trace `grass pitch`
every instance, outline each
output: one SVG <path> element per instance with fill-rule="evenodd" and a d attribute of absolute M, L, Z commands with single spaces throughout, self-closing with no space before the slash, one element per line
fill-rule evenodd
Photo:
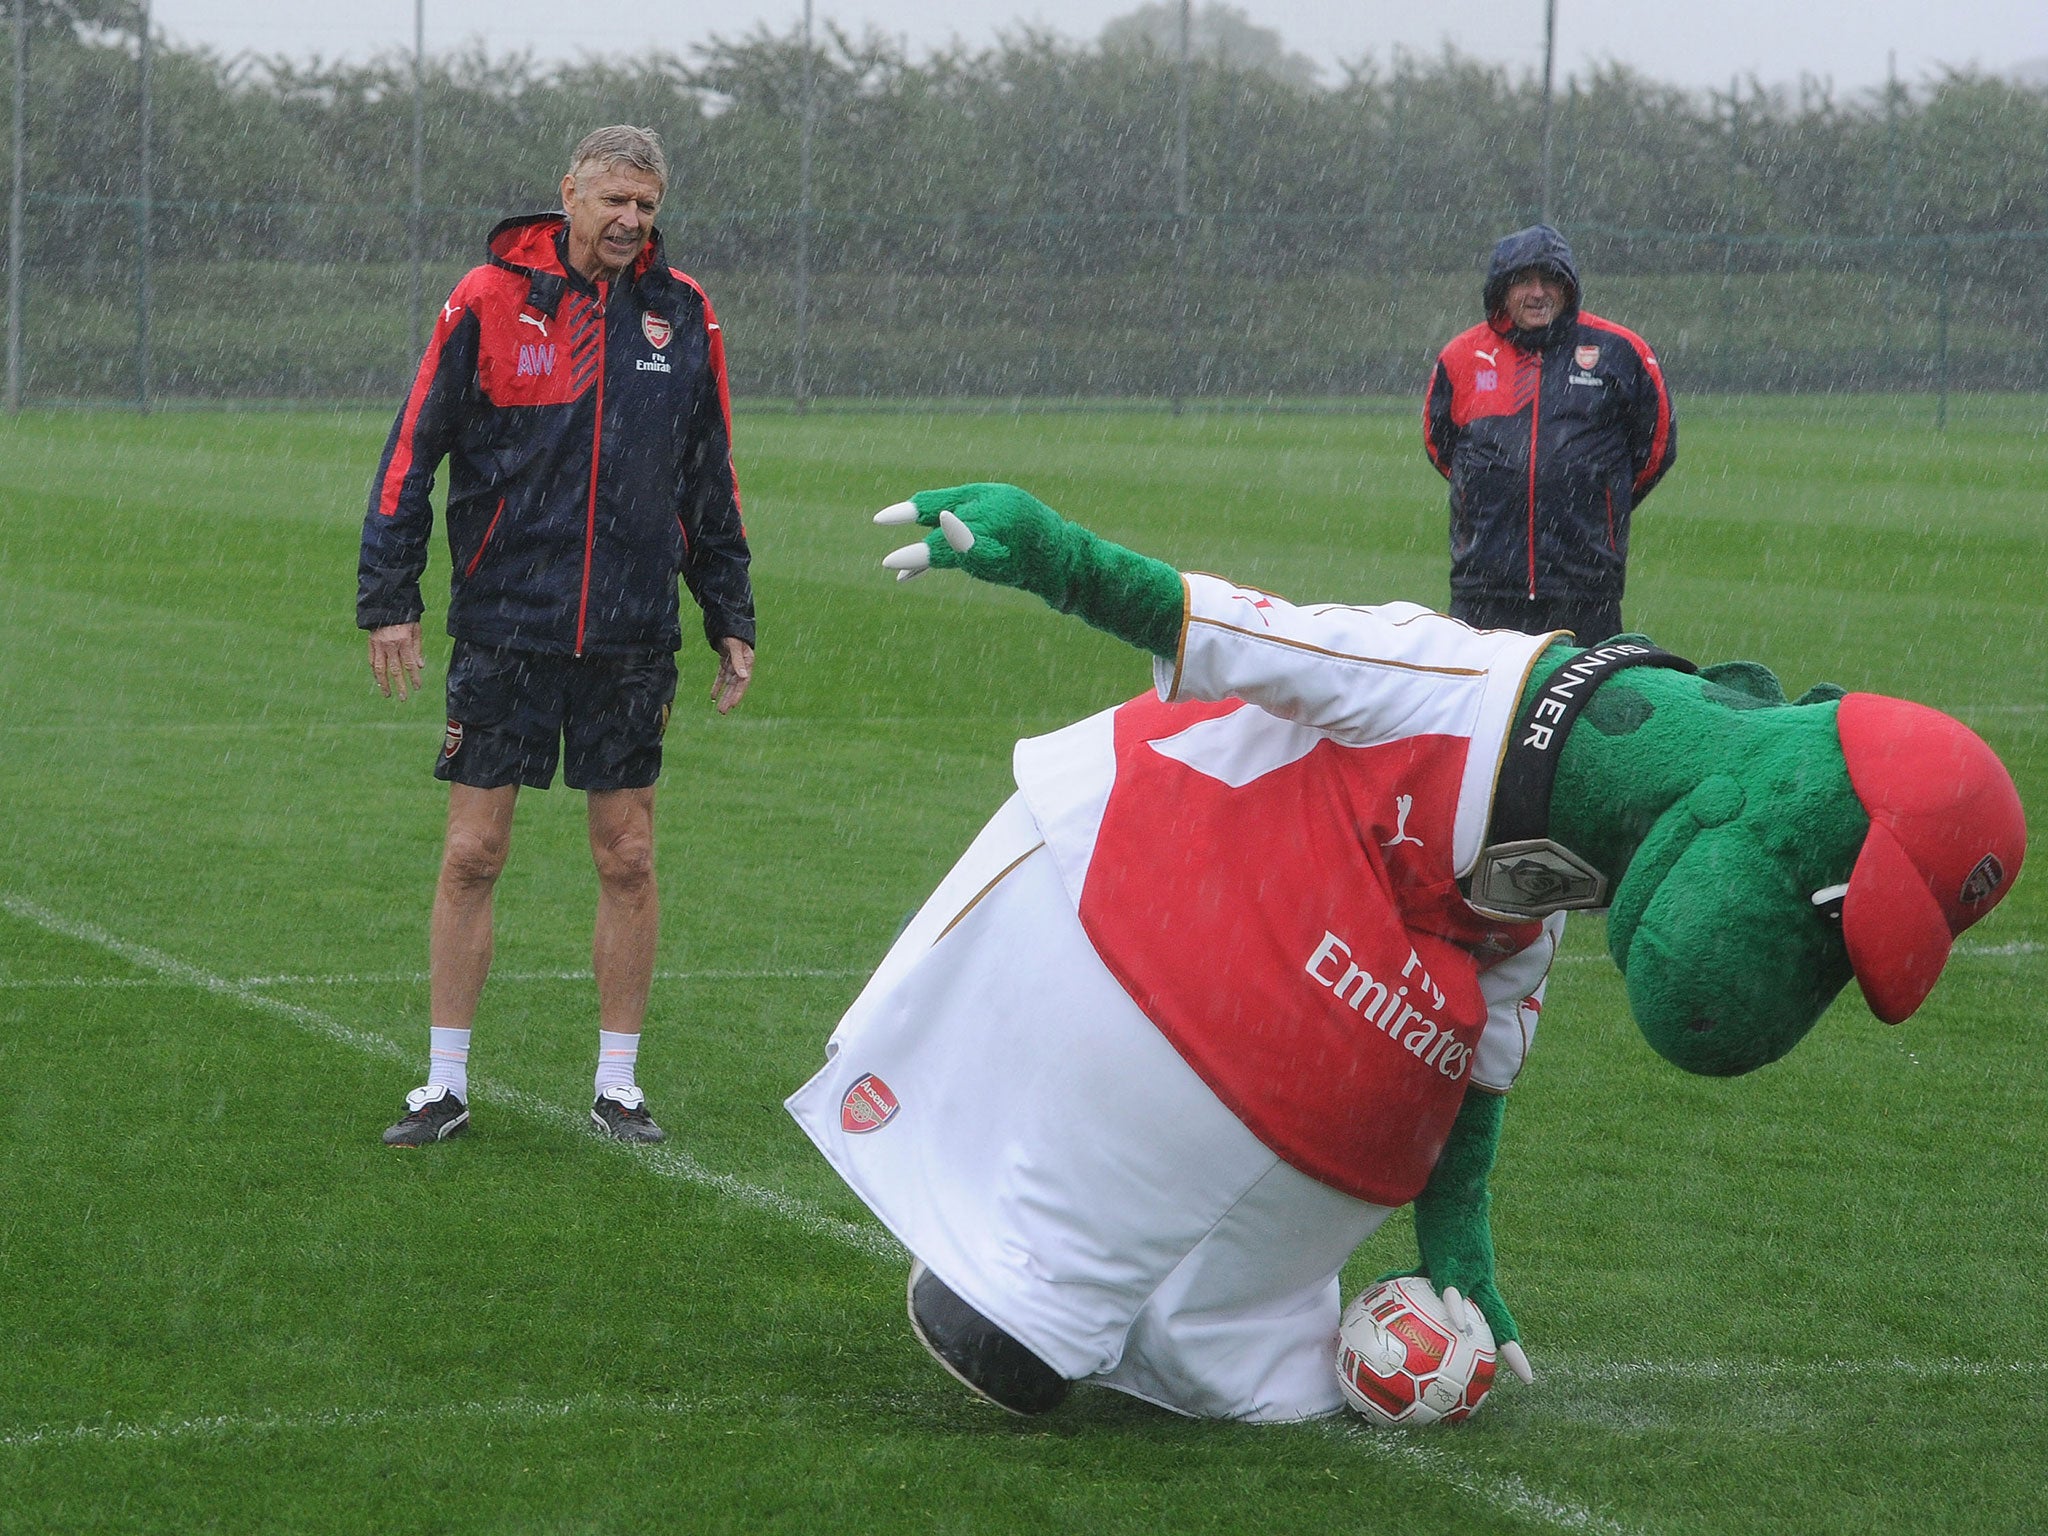
<path fill-rule="evenodd" d="M 896 538 L 865 515 L 915 487 L 1013 477 L 1114 539 L 1304 598 L 1443 600 L 1444 496 L 1402 416 L 748 417 L 738 431 L 764 621 L 760 681 L 733 718 L 703 709 L 710 654 L 691 651 L 662 796 L 663 952 L 640 1077 L 673 1140 L 651 1156 L 609 1146 L 584 1128 L 595 1042 L 581 796 L 527 793 L 500 899 L 498 965 L 477 1025 L 472 1134 L 423 1156 L 378 1144 L 426 1054 L 425 923 L 445 802 L 427 772 L 441 732 L 438 693 L 401 707 L 373 693 L 351 614 L 360 497 L 388 422 L 355 415 L 29 416 L 0 428 L 0 1532 L 250 1530 L 1130 1531 L 2015 1532 L 2048 1528 L 2048 1395 L 2041 1372 L 2048 1149 L 2039 1025 L 2048 907 L 2039 871 L 1974 933 L 1923 1013 L 1891 1031 L 1849 997 L 1786 1062 L 1734 1083 L 1684 1079 L 1636 1039 L 1595 920 L 1574 922 L 1533 1061 L 1512 1099 L 1495 1199 L 1503 1282 L 1541 1376 L 1457 1430 L 1384 1435 L 1344 1421 L 1266 1430 L 1187 1422 L 1102 1391 L 1031 1424 L 979 1407 L 920 1354 L 902 1319 L 903 1261 L 779 1110 L 893 932 L 1007 791 L 1010 743 L 1139 691 L 1143 658 L 1021 596 L 938 575 L 899 590 L 876 565 Z M 2006 756 L 2030 804 L 2048 803 L 2048 403 L 1962 400 L 1938 437 L 1929 401 L 1684 401 L 1680 465 L 1637 523 L 1628 620 L 1684 655 L 1764 660 L 1796 691 L 1821 678 L 1926 699 L 1971 722 Z M 1399 1217 L 1355 1262 L 1355 1284 L 1412 1251 Z"/>

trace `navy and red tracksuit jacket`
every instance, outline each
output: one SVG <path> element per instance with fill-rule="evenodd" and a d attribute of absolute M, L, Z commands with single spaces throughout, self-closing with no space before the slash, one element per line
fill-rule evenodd
<path fill-rule="evenodd" d="M 475 644 L 557 655 L 639 655 L 680 649 L 678 574 L 701 607 L 705 636 L 715 649 L 724 637 L 756 640 L 749 560 L 730 448 L 730 408 L 721 332 L 708 298 L 692 279 L 665 264 L 657 232 L 631 270 L 611 284 L 593 283 L 565 264 L 565 217 L 549 214 L 508 219 L 491 232 L 488 262 L 468 272 L 442 307 L 409 396 L 397 417 L 370 492 L 361 548 L 357 618 L 363 629 L 417 620 L 432 523 L 430 496 L 438 463 L 448 459 L 447 535 L 453 564 L 447 631 Z"/>
<path fill-rule="evenodd" d="M 1450 482 L 1452 597 L 1555 599 L 1589 604 L 1622 597 L 1631 514 L 1676 460 L 1676 426 L 1662 372 L 1647 342 L 1622 326 L 1579 309 L 1579 281 L 1569 248 L 1554 229 L 1540 225 L 1503 239 L 1496 248 L 1484 292 L 1488 320 L 1456 337 L 1440 352 L 1427 393 L 1422 426 L 1430 460 Z M 1565 279 L 1568 302 L 1553 324 L 1536 333 L 1513 332 L 1502 308 L 1510 277 L 1535 265 Z"/>

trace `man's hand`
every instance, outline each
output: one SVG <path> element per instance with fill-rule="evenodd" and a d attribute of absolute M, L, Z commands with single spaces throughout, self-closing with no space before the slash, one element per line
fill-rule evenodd
<path fill-rule="evenodd" d="M 739 704 L 750 684 L 755 655 L 753 647 L 735 637 L 726 637 L 720 641 L 720 661 L 712 687 L 711 699 L 720 714 L 724 715 Z"/>
<path fill-rule="evenodd" d="M 421 622 L 414 622 L 380 627 L 368 631 L 368 656 L 374 679 L 385 696 L 391 696 L 394 686 L 401 702 L 408 698 L 410 692 L 421 691 L 424 665 Z"/>

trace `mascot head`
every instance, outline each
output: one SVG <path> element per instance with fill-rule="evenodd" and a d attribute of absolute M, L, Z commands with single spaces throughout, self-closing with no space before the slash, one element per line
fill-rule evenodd
<path fill-rule="evenodd" d="M 1632 1015 L 1652 1048 L 1688 1072 L 1732 1076 L 1776 1060 L 1801 1039 L 1852 975 L 1878 1018 L 1896 1024 L 1914 1012 L 1931 992 L 1958 935 L 1989 912 L 2010 888 L 2025 854 L 2025 819 L 2013 780 L 1992 750 L 1960 721 L 1907 700 L 1821 688 L 1790 704 L 1765 668 L 1735 662 L 1694 677 L 1629 675 L 1603 691 L 1614 703 L 1588 712 L 1594 750 L 1633 738 L 1630 756 L 1692 754 L 1690 769 L 1663 782 L 1684 787 L 1650 821 L 1628 861 L 1610 907 L 1609 949 L 1625 976 Z"/>

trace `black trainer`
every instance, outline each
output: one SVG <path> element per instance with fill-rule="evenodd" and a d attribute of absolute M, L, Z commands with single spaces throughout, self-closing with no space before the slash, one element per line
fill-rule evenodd
<path fill-rule="evenodd" d="M 429 1084 L 413 1090 L 407 1097 L 408 1114 L 383 1132 L 383 1141 L 387 1146 L 417 1148 L 435 1144 L 460 1133 L 467 1126 L 469 1115 L 465 1101 L 444 1085 Z"/>
<path fill-rule="evenodd" d="M 596 1097 L 590 1117 L 597 1128 L 614 1139 L 634 1143 L 651 1144 L 665 1141 L 665 1132 L 652 1119 L 645 1106 L 644 1095 L 638 1086 L 608 1088 Z"/>
<path fill-rule="evenodd" d="M 909 1319 L 917 1340 L 954 1378 L 994 1405 L 1019 1416 L 1036 1416 L 1057 1407 L 1069 1393 L 1072 1384 L 1023 1345 L 968 1305 L 919 1260 L 912 1260 L 907 1297 Z"/>

